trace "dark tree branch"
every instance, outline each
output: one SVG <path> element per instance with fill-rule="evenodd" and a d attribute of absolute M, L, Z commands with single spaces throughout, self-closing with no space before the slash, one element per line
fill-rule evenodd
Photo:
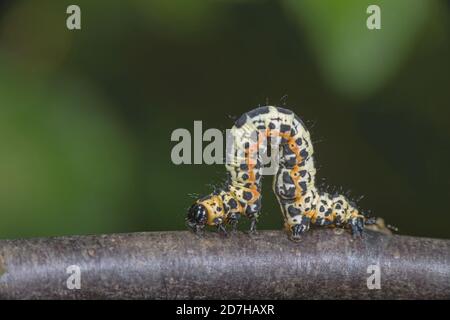
<path fill-rule="evenodd" d="M 231 235 L 227 238 L 208 231 L 201 239 L 190 232 L 160 232 L 15 240 L 0 240 L 0 298 L 79 298 L 83 299 L 104 298 L 149 298 L 153 299 L 188 298 L 278 298 L 296 299 L 301 298 L 410 298 L 450 298 L 450 240 L 443 240 L 384 235 L 376 232 L 368 231 L 364 239 L 353 241 L 348 233 L 338 234 L 333 229 L 308 231 L 301 243 L 293 243 L 280 231 L 263 231 L 252 237 L 242 233 Z M 65 269 L 71 265 L 79 265 L 81 272 L 81 289 L 69 290 L 66 285 L 69 275 Z M 368 265 L 379 265 L 381 273 L 381 290 L 367 288 Z"/>

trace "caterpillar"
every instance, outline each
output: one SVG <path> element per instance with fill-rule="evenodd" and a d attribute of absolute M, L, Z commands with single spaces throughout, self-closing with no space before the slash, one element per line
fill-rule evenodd
<path fill-rule="evenodd" d="M 261 155 L 266 149 L 262 141 L 269 138 L 271 146 L 279 149 L 280 157 L 278 168 L 273 180 L 273 190 L 279 203 L 284 220 L 284 225 L 290 239 L 298 242 L 302 235 L 309 230 L 311 225 L 342 227 L 350 229 L 353 237 L 361 237 L 366 224 L 376 224 L 376 219 L 369 217 L 357 208 L 356 204 L 343 195 L 337 193 L 333 194 L 319 190 L 316 185 L 316 169 L 314 164 L 313 147 L 309 132 L 300 118 L 289 109 L 273 106 L 263 106 L 249 111 L 238 118 L 231 130 L 232 141 L 236 148 L 232 151 L 234 158 L 226 163 L 227 179 L 225 185 L 208 195 L 197 200 L 188 210 L 186 221 L 187 226 L 195 232 L 200 232 L 206 225 L 215 226 L 221 232 L 226 233 L 226 224 L 236 229 L 242 215 L 250 219 L 250 233 L 256 232 L 256 226 L 261 208 L 261 193 L 262 171 Z"/>

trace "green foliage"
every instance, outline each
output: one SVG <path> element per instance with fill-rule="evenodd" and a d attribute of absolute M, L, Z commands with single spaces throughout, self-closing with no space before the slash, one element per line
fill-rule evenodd
<path fill-rule="evenodd" d="M 397 0 L 393 1 L 351 0 L 338 1 L 328 0 L 307 0 L 303 1 L 291 0 L 285 0 L 286 11 L 307 35 L 312 45 L 325 79 L 341 93 L 349 96 L 360 97 L 372 94 L 385 85 L 396 73 L 406 58 L 414 48 L 414 41 L 424 26 L 432 10 L 435 6 L 435 2 L 427 0 Z M 374 4 L 381 8 L 381 30 L 369 30 L 366 26 L 366 21 L 369 16 L 366 12 L 367 7 Z"/>
<path fill-rule="evenodd" d="M 89 87 L 69 80 L 59 83 L 40 81 L 2 66 L 0 76 L 0 98 L 2 105 L 0 109 L 0 177 L 0 233 L 2 237 L 15 236 L 19 229 L 22 236 L 63 234 L 76 231 L 84 233 L 110 230 L 126 224 L 127 218 L 123 211 L 129 192 L 133 155 L 126 133 L 118 122 L 106 111 L 109 106 L 91 91 Z"/>

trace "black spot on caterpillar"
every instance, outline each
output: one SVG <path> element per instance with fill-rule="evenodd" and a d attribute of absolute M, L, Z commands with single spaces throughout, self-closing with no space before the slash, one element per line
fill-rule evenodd
<path fill-rule="evenodd" d="M 278 171 L 275 175 L 273 187 L 283 215 L 287 232 L 292 240 L 299 240 L 301 235 L 309 229 L 310 225 L 327 226 L 331 225 L 349 227 L 354 237 L 361 236 L 365 225 L 373 221 L 355 207 L 357 206 L 344 195 L 318 191 L 315 178 L 316 172 L 313 154 L 313 146 L 309 133 L 301 119 L 290 110 L 273 106 L 263 106 L 250 111 L 238 118 L 231 131 L 238 153 L 245 155 L 226 165 L 228 172 L 228 178 L 225 186 L 209 195 L 196 201 L 189 211 L 186 221 L 188 226 L 195 231 L 203 229 L 205 225 L 217 226 L 220 231 L 225 231 L 223 224 L 230 225 L 235 229 L 240 216 L 244 215 L 251 220 L 251 232 L 255 231 L 257 221 L 261 207 L 261 185 L 262 169 L 260 153 L 260 139 L 250 142 L 243 138 L 253 134 L 267 138 L 271 138 L 272 147 L 278 147 L 281 155 Z"/>

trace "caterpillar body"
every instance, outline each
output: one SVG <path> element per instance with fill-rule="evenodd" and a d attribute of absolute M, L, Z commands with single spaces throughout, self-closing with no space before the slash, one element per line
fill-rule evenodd
<path fill-rule="evenodd" d="M 263 139 L 270 139 L 271 146 L 279 149 L 280 157 L 278 169 L 273 180 L 273 189 L 279 203 L 284 219 L 285 228 L 291 240 L 300 240 L 302 234 L 309 230 L 311 225 L 349 227 L 354 237 L 361 236 L 365 225 L 376 223 L 374 218 L 369 218 L 357 209 L 355 204 L 347 199 L 344 195 L 332 194 L 318 190 L 315 179 L 316 173 L 313 154 L 313 147 L 309 133 L 301 119 L 289 109 L 272 106 L 263 106 L 245 113 L 237 120 L 231 130 L 232 139 L 236 147 L 233 153 L 234 157 L 226 165 L 228 176 L 225 186 L 198 200 L 189 208 L 186 221 L 189 228 L 197 232 L 203 229 L 205 225 L 216 226 L 221 232 L 226 232 L 225 225 L 230 225 L 235 230 L 242 214 L 250 219 L 250 232 L 254 232 L 261 208 L 261 189 L 262 171 L 261 154 L 266 151 Z M 256 134 L 257 138 L 251 139 Z"/>

